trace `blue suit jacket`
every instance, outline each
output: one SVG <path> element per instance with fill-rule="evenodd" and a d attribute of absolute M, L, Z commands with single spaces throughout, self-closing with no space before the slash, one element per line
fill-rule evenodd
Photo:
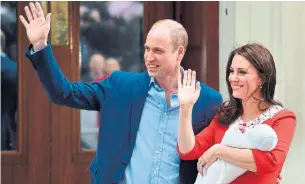
<path fill-rule="evenodd" d="M 31 61 L 36 69 L 39 78 L 50 100 L 54 103 L 75 108 L 100 111 L 102 115 L 101 118 L 98 145 L 96 154 L 90 165 L 91 183 L 98 184 L 118 183 L 124 173 L 126 167 L 130 160 L 135 143 L 141 117 L 148 90 L 150 78 L 146 72 L 140 73 L 114 72 L 110 77 L 103 81 L 89 84 L 80 82 L 73 83 L 66 79 L 57 65 L 52 53 L 51 47 L 49 44 L 46 48 L 32 55 L 30 53 L 31 46 L 25 53 Z M 219 93 L 206 85 L 201 84 L 201 94 L 193 109 L 193 127 L 196 134 L 209 124 L 215 113 L 215 107 L 221 103 L 222 99 Z M 180 183 L 187 183 L 193 184 L 197 176 L 196 161 L 182 161 L 180 169 Z"/>
<path fill-rule="evenodd" d="M 17 87 L 18 86 L 17 81 L 17 64 L 13 61 L 8 58 L 5 54 L 1 54 L 1 150 L 9 150 L 13 149 L 11 145 L 15 146 L 15 138 L 17 129 L 17 125 L 15 117 L 15 114 L 17 110 L 17 96 L 18 92 Z"/>

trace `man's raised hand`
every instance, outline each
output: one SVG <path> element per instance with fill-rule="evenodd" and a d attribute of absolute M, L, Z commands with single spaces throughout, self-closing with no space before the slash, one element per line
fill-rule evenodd
<path fill-rule="evenodd" d="M 45 19 L 44 13 L 41 7 L 40 3 L 36 2 L 35 4 L 31 2 L 30 4 L 29 2 L 29 7 L 25 5 L 25 11 L 27 19 L 27 20 L 21 15 L 19 16 L 20 20 L 25 27 L 29 41 L 32 43 L 35 51 L 38 51 L 44 48 L 47 44 L 48 35 L 50 30 L 51 13 L 47 14 L 46 18 Z"/>

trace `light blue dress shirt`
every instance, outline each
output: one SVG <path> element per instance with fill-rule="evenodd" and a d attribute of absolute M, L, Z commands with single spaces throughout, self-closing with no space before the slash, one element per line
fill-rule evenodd
<path fill-rule="evenodd" d="M 177 132 L 179 120 L 179 103 L 177 94 L 172 95 L 170 98 L 170 108 L 168 108 L 165 96 L 165 91 L 159 87 L 153 78 L 151 78 L 150 86 L 144 107 L 139 128 L 137 135 L 136 142 L 130 162 L 127 167 L 123 178 L 120 184 L 179 184 L 179 172 L 180 158 L 176 150 L 177 142 Z"/>

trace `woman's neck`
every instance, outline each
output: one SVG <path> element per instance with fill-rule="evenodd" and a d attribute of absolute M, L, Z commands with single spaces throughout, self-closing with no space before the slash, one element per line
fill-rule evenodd
<path fill-rule="evenodd" d="M 263 113 L 265 109 L 269 107 L 271 105 L 267 105 L 269 104 L 262 102 L 264 103 L 258 104 L 261 102 L 257 100 L 252 99 L 254 100 L 249 100 L 245 103 L 244 101 L 243 104 L 243 112 L 241 116 L 242 120 L 245 121 L 249 121 L 257 117 Z"/>

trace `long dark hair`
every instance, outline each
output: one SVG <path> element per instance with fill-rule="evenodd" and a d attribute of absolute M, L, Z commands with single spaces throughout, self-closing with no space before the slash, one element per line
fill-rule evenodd
<path fill-rule="evenodd" d="M 282 105 L 273 99 L 275 90 L 276 82 L 276 70 L 274 61 L 273 57 L 267 48 L 258 43 L 250 43 L 243 46 L 237 48 L 230 53 L 226 69 L 226 81 L 228 89 L 230 100 L 225 102 L 218 108 L 217 113 L 217 119 L 219 123 L 225 125 L 229 125 L 240 116 L 242 115 L 243 111 L 242 100 L 232 97 L 232 89 L 229 81 L 230 69 L 234 56 L 237 55 L 243 56 L 246 59 L 255 67 L 258 73 L 262 80 L 262 86 L 260 90 L 262 91 L 263 99 L 255 99 L 260 101 L 258 105 L 260 110 L 265 110 L 260 107 L 263 102 L 269 105 Z"/>

